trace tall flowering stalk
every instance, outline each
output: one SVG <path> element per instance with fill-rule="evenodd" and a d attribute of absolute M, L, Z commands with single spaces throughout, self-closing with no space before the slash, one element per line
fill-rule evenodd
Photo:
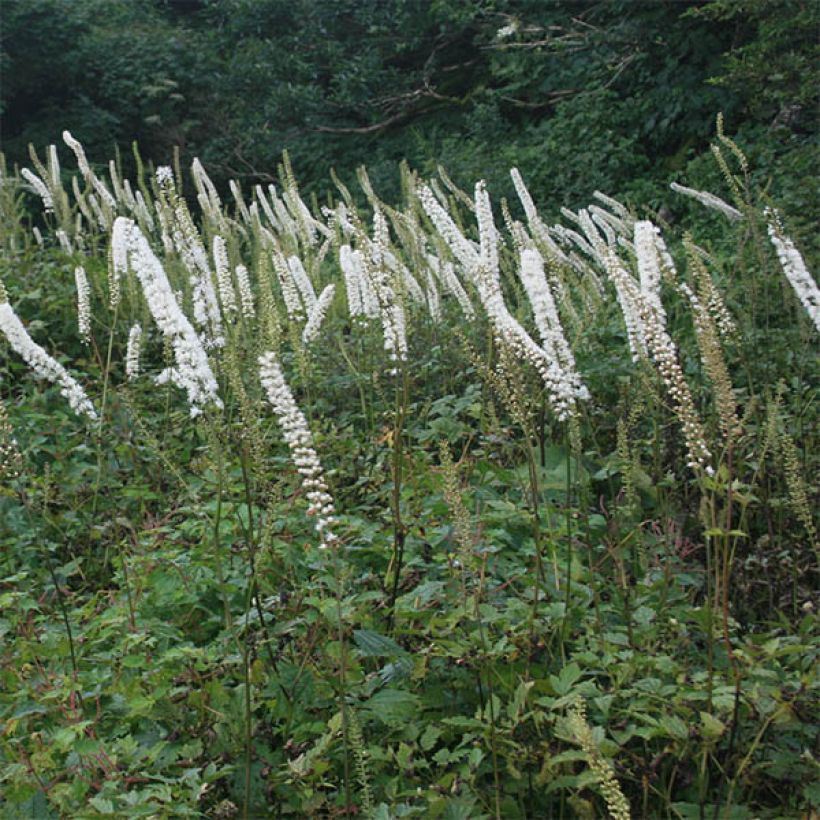
<path fill-rule="evenodd" d="M 222 236 L 216 235 L 213 240 L 212 250 L 217 282 L 222 309 L 225 315 L 235 314 L 238 309 L 235 293 L 231 277 L 226 242 Z"/>
<path fill-rule="evenodd" d="M 135 323 L 131 328 L 129 332 L 126 354 L 126 364 L 125 362 L 126 375 L 129 381 L 136 379 L 139 374 L 140 360 L 140 350 L 142 333 L 142 329 L 139 323 Z"/>
<path fill-rule="evenodd" d="M 36 376 L 60 386 L 60 392 L 67 400 L 76 413 L 85 415 L 95 421 L 97 417 L 96 411 L 80 385 L 60 364 L 32 339 L 8 301 L 4 287 L 0 283 L 0 330 L 13 350 L 20 355 L 31 368 Z"/>
<path fill-rule="evenodd" d="M 801 255 L 790 238 L 784 234 L 779 215 L 774 209 L 766 208 L 764 213 L 768 221 L 768 234 L 777 254 L 782 269 L 785 275 L 818 331 L 820 333 L 820 290 L 809 272 Z"/>
<path fill-rule="evenodd" d="M 303 330 L 302 337 L 303 344 L 307 345 L 313 342 L 317 338 L 328 309 L 335 293 L 335 285 L 329 284 L 321 293 L 316 303 L 308 314 L 307 321 Z"/>
<path fill-rule="evenodd" d="M 90 296 L 90 288 L 85 269 L 81 266 L 77 266 L 74 271 L 77 291 L 78 325 L 79 334 L 84 343 L 89 344 L 91 337 L 91 319 Z"/>
<path fill-rule="evenodd" d="M 159 383 L 170 381 L 187 391 L 192 417 L 198 415 L 206 405 L 213 404 L 221 408 L 223 404 L 217 394 L 218 386 L 202 343 L 191 324 L 180 308 L 162 265 L 152 250 L 147 240 L 135 223 L 124 217 L 119 217 L 114 223 L 112 243 L 115 249 L 114 258 L 121 265 L 124 259 L 138 277 L 152 315 L 163 334 L 171 343 L 175 358 L 175 366 L 164 371 L 158 378 Z"/>
<path fill-rule="evenodd" d="M 702 191 L 686 187 L 676 183 L 671 183 L 670 188 L 676 192 L 696 200 L 709 209 L 718 211 L 722 213 L 731 221 L 742 221 L 744 217 L 742 213 L 719 197 L 707 191 Z"/>
<path fill-rule="evenodd" d="M 285 379 L 276 353 L 268 352 L 259 357 L 260 377 L 270 403 L 277 417 L 296 468 L 302 479 L 308 502 L 308 516 L 316 516 L 315 529 L 320 539 L 319 548 L 324 549 L 334 546 L 339 541 L 333 530 L 336 521 L 334 503 L 328 487 L 320 461 L 316 452 L 306 418 L 299 408 Z"/>

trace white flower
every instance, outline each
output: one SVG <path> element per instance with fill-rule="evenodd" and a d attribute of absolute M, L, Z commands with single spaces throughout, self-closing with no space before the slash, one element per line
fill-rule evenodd
<path fill-rule="evenodd" d="M 765 208 L 764 214 L 769 221 L 768 230 L 770 239 L 774 247 L 785 275 L 816 327 L 820 333 L 820 291 L 808 270 L 801 255 L 790 238 L 784 234 L 779 216 L 776 211 L 770 208 Z"/>
<path fill-rule="evenodd" d="M 473 243 L 467 240 L 446 211 L 441 205 L 429 187 L 425 185 L 419 189 L 419 199 L 425 211 L 436 229 L 445 241 L 456 258 L 470 275 L 480 262 L 479 255 Z"/>
<path fill-rule="evenodd" d="M 203 346 L 192 325 L 181 311 L 162 265 L 139 228 L 129 219 L 121 217 L 115 221 L 113 231 L 116 238 L 114 244 L 123 243 L 126 248 L 128 261 L 138 277 L 151 313 L 161 331 L 171 342 L 175 358 L 175 367 L 164 371 L 158 379 L 159 383 L 170 381 L 187 391 L 192 416 L 198 415 L 206 405 L 212 403 L 221 408 L 222 403 L 217 394 L 218 386 Z"/>
<path fill-rule="evenodd" d="M 587 399 L 589 395 L 576 370 L 574 355 L 565 337 L 553 296 L 545 276 L 542 256 L 534 249 L 526 249 L 521 252 L 520 261 L 520 274 L 532 307 L 535 320 L 547 358 L 557 363 L 560 375 L 555 387 L 554 403 L 572 405 L 575 399 Z"/>
<path fill-rule="evenodd" d="M 136 323 L 130 328 L 127 346 L 125 368 L 127 377 L 129 381 L 134 380 L 139 374 L 139 364 L 142 330 L 140 324 Z"/>
<path fill-rule="evenodd" d="M 238 309 L 233 284 L 231 278 L 226 243 L 222 236 L 216 235 L 213 240 L 212 249 L 220 300 L 224 314 L 231 314 L 236 313 Z"/>
<path fill-rule="evenodd" d="M 242 316 L 247 319 L 255 318 L 255 313 L 254 298 L 247 268 L 241 264 L 236 266 L 235 272 L 240 298 Z"/>
<path fill-rule="evenodd" d="M 206 252 L 186 205 L 183 200 L 177 200 L 173 211 L 174 219 L 172 230 L 173 242 L 189 274 L 192 294 L 195 321 L 204 330 L 209 331 L 210 335 L 205 335 L 205 344 L 209 347 L 220 347 L 225 343 L 222 334 L 222 321 L 218 302 L 212 281 L 211 272 Z"/>
<path fill-rule="evenodd" d="M 307 320 L 302 335 L 302 340 L 303 344 L 308 345 L 318 337 L 319 331 L 335 292 L 335 285 L 330 284 L 323 290 L 315 304 L 308 315 Z"/>
<path fill-rule="evenodd" d="M 313 286 L 308 276 L 300 259 L 296 256 L 292 256 L 287 259 L 287 265 L 292 279 L 298 289 L 305 312 L 310 312 L 315 306 L 317 299 Z"/>
<path fill-rule="evenodd" d="M 330 494 L 306 419 L 299 408 L 285 379 L 275 353 L 269 352 L 259 357 L 261 382 L 280 424 L 285 439 L 298 472 L 301 476 L 309 505 L 308 515 L 317 517 L 315 529 L 320 539 L 319 548 L 324 549 L 333 545 L 339 540 L 332 530 L 335 523 L 335 514 L 333 498 Z"/>
<path fill-rule="evenodd" d="M 428 255 L 427 260 L 432 270 L 438 277 L 445 291 L 454 296 L 458 301 L 465 318 L 471 320 L 475 318 L 475 311 L 465 290 L 460 281 L 455 273 L 453 264 L 449 262 L 442 263 L 438 257 L 432 255 Z"/>
<path fill-rule="evenodd" d="M 296 286 L 286 260 L 278 248 L 274 247 L 272 251 L 272 260 L 274 269 L 277 275 L 284 300 L 286 309 L 289 319 L 294 320 L 300 319 L 304 314 L 299 292 Z"/>
<path fill-rule="evenodd" d="M 160 187 L 169 186 L 173 185 L 174 181 L 174 177 L 172 169 L 170 166 L 163 165 L 156 168 L 156 178 L 157 182 Z"/>
<path fill-rule="evenodd" d="M 90 327 L 91 318 L 90 299 L 90 288 L 87 276 L 85 270 L 82 266 L 77 266 L 74 271 L 77 291 L 78 321 L 78 329 L 80 337 L 86 344 L 90 343 L 91 332 Z"/>
<path fill-rule="evenodd" d="M 650 221 L 645 220 L 634 223 L 634 246 L 637 259 L 641 291 L 663 318 L 666 316 L 660 296 L 661 260 L 656 242 L 656 234 L 660 232 Z"/>
<path fill-rule="evenodd" d="M 362 301 L 360 281 L 362 274 L 361 268 L 354 263 L 353 252 L 350 245 L 344 244 L 339 249 L 339 263 L 344 276 L 349 315 L 354 319 L 364 313 L 364 309 Z"/>
<path fill-rule="evenodd" d="M 28 182 L 34 191 L 42 200 L 45 211 L 49 212 L 53 211 L 54 207 L 53 197 L 46 184 L 35 174 L 29 168 L 23 168 L 20 172 L 22 177 Z"/>
<path fill-rule="evenodd" d="M 669 187 L 676 192 L 697 200 L 706 207 L 710 209 L 719 211 L 732 221 L 739 221 L 743 220 L 743 214 L 735 208 L 727 203 L 722 199 L 709 192 L 689 188 L 673 182 Z"/>
<path fill-rule="evenodd" d="M 37 377 L 43 378 L 62 387 L 60 392 L 68 401 L 73 410 L 79 414 L 84 414 L 93 420 L 98 417 L 92 404 L 79 384 L 60 364 L 33 341 L 8 302 L 2 302 L 0 306 L 0 329 L 6 337 L 10 345 L 26 362 L 32 369 Z"/>

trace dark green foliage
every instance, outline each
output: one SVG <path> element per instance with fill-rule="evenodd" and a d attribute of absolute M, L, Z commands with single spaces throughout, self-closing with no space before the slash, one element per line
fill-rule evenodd
<path fill-rule="evenodd" d="M 509 191 L 503 168 L 515 164 L 527 169 L 531 186 L 544 202 L 584 203 L 595 187 L 616 194 L 649 193 L 659 207 L 665 197 L 659 185 L 706 147 L 716 112 L 722 109 L 733 132 L 744 128 L 765 157 L 791 139 L 790 156 L 816 133 L 816 34 L 820 19 L 817 4 L 796 1 L 674 2 L 523 0 L 473 1 L 353 0 L 205 0 L 199 2 L 4 0 L 3 75 L 4 149 L 12 161 L 26 162 L 26 144 L 45 144 L 66 127 L 88 146 L 92 159 L 108 156 L 116 143 L 128 163 L 130 141 L 138 139 L 149 160 L 169 162 L 172 145 L 181 145 L 185 161 L 198 154 L 217 179 L 269 180 L 283 149 L 289 149 L 307 190 L 325 191 L 330 167 L 349 180 L 356 166 L 366 162 L 377 188 L 390 197 L 398 192 L 397 161 L 404 159 L 425 172 L 443 163 L 457 181 L 486 177 L 500 195 Z"/>

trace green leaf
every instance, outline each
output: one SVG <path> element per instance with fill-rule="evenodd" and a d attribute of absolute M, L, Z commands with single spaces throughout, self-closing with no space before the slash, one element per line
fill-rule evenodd
<path fill-rule="evenodd" d="M 355 643 L 362 657 L 394 657 L 406 654 L 405 650 L 392 639 L 375 632 L 367 630 L 354 630 L 353 635 Z"/>

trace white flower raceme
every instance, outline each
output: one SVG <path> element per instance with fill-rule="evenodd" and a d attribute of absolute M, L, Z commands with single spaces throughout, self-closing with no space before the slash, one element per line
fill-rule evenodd
<path fill-rule="evenodd" d="M 439 292 L 434 275 L 428 267 L 425 271 L 426 281 L 426 286 L 425 298 L 430 316 L 435 323 L 441 322 L 441 308 Z"/>
<path fill-rule="evenodd" d="M 389 240 L 389 232 L 386 219 L 381 211 L 377 208 L 374 212 L 373 225 L 374 240 L 370 243 L 372 271 L 372 282 L 378 305 L 383 330 L 384 348 L 393 362 L 406 360 L 408 350 L 406 334 L 406 323 L 404 309 L 393 285 L 386 265 L 385 254 Z"/>
<path fill-rule="evenodd" d="M 247 223 L 251 223 L 250 214 L 238 183 L 234 180 L 229 180 L 229 187 L 233 196 L 239 212 L 242 218 Z"/>
<path fill-rule="evenodd" d="M 553 296 L 545 275 L 543 260 L 539 252 L 532 248 L 522 250 L 520 257 L 520 275 L 531 304 L 544 351 L 549 359 L 557 362 L 561 372 L 560 393 L 570 402 L 574 399 L 587 399 L 589 395 L 576 370 L 574 355 L 565 337 Z"/>
<path fill-rule="evenodd" d="M 33 190 L 41 199 L 46 213 L 54 210 L 54 203 L 52 195 L 47 186 L 39 176 L 27 168 L 23 168 L 20 172 L 21 176 L 28 182 Z"/>
<path fill-rule="evenodd" d="M 140 350 L 142 333 L 142 329 L 138 322 L 130 328 L 126 353 L 126 361 L 125 365 L 126 375 L 129 381 L 133 380 L 139 375 L 140 363 Z"/>
<path fill-rule="evenodd" d="M 221 201 L 214 185 L 198 158 L 194 158 L 191 168 L 193 180 L 200 196 L 201 203 L 204 199 L 204 206 L 203 210 L 212 218 L 216 221 L 220 221 L 221 213 Z"/>
<path fill-rule="evenodd" d="M 646 297 L 635 278 L 629 274 L 616 255 L 614 249 L 610 248 L 606 251 L 605 266 L 616 291 L 626 324 L 629 343 L 635 360 L 647 354 L 651 357 L 675 407 L 675 412 L 680 422 L 688 452 L 688 467 L 702 467 L 707 473 L 713 472 L 710 463 L 712 456 L 707 444 L 704 430 L 678 360 L 676 347 L 666 328 L 664 315 L 658 311 L 654 301 Z"/>
<path fill-rule="evenodd" d="M 448 213 L 441 205 L 429 187 L 425 185 L 419 189 L 419 199 L 425 211 L 436 229 L 445 241 L 454 255 L 470 276 L 472 272 L 480 263 L 479 254 L 473 243 L 466 239 Z"/>
<path fill-rule="evenodd" d="M 80 337 L 86 344 L 90 343 L 91 329 L 90 287 L 85 269 L 81 266 L 77 266 L 74 271 L 77 291 L 78 325 L 78 329 Z"/>
<path fill-rule="evenodd" d="M 298 289 L 294 281 L 286 260 L 278 247 L 274 247 L 271 258 L 279 282 L 289 319 L 298 320 L 304 316 L 304 312 Z"/>
<path fill-rule="evenodd" d="M 768 208 L 763 212 L 769 221 L 768 228 L 769 236 L 777 254 L 781 266 L 785 275 L 810 317 L 818 331 L 820 331 L 820 290 L 809 272 L 801 255 L 790 238 L 784 234 L 779 216 L 774 209 Z"/>
<path fill-rule="evenodd" d="M 103 207 L 108 209 L 112 213 L 116 213 L 117 203 L 115 197 L 111 194 L 103 182 L 94 174 L 87 161 L 82 145 L 66 130 L 63 133 L 63 139 L 76 156 L 79 168 L 83 176 L 86 180 L 94 189 L 100 198 Z M 108 220 L 106 217 L 105 225 L 107 228 Z M 103 214 L 102 206 L 99 213 Z"/>
<path fill-rule="evenodd" d="M 205 344 L 209 347 L 221 347 L 224 343 L 222 332 L 222 321 L 207 255 L 198 231 L 183 200 L 177 199 L 173 211 L 174 220 L 172 230 L 172 240 L 189 274 L 193 300 L 194 318 L 199 327 L 208 332 L 205 336 Z"/>
<path fill-rule="evenodd" d="M 4 300 L 0 305 L 0 329 L 8 341 L 12 349 L 20 355 L 32 369 L 37 377 L 45 379 L 60 386 L 60 392 L 68 401 L 73 410 L 79 414 L 84 414 L 93 420 L 98 417 L 92 404 L 79 384 L 55 359 L 46 353 L 44 349 L 34 342 L 8 302 Z M 0 299 L 4 295 L 0 293 Z"/>
<path fill-rule="evenodd" d="M 660 294 L 661 260 L 657 245 L 655 241 L 658 230 L 649 220 L 635 221 L 634 228 L 634 244 L 640 280 L 641 291 L 664 319 L 666 315 L 662 303 Z"/>
<path fill-rule="evenodd" d="M 213 256 L 218 288 L 223 312 L 227 314 L 237 313 L 238 307 L 231 277 L 226 244 L 224 238 L 215 234 L 212 245 Z"/>
<path fill-rule="evenodd" d="M 314 288 L 300 259 L 296 256 L 292 256 L 287 259 L 287 265 L 292 279 L 298 290 L 305 312 L 308 313 L 316 306 L 317 299 Z"/>
<path fill-rule="evenodd" d="M 222 403 L 217 394 L 218 386 L 202 343 L 191 324 L 180 308 L 162 265 L 139 228 L 129 219 L 120 216 L 114 223 L 114 245 L 120 244 L 124 247 L 128 263 L 138 277 L 152 315 L 163 334 L 171 343 L 175 359 L 175 366 L 159 375 L 158 382 L 170 381 L 187 391 L 192 416 L 198 415 L 206 405 L 213 404 L 222 408 Z"/>
<path fill-rule="evenodd" d="M 339 263 L 344 276 L 349 315 L 353 318 L 361 316 L 364 312 L 361 290 L 360 279 L 363 274 L 361 268 L 354 263 L 352 247 L 346 243 L 339 248 Z"/>
<path fill-rule="evenodd" d="M 255 318 L 255 310 L 253 293 L 247 268 L 240 264 L 235 267 L 235 275 L 240 296 L 241 310 L 242 316 L 247 319 Z"/>
<path fill-rule="evenodd" d="M 426 259 L 432 270 L 438 277 L 445 291 L 455 297 L 458 302 L 465 317 L 469 320 L 475 319 L 475 311 L 463 286 L 455 273 L 454 267 L 451 262 L 443 262 L 437 257 L 429 254 Z"/>
<path fill-rule="evenodd" d="M 70 241 L 66 233 L 61 229 L 56 230 L 56 236 L 60 245 L 62 250 L 67 254 L 70 255 L 74 252 Z"/>
<path fill-rule="evenodd" d="M 308 315 L 307 320 L 302 333 L 302 340 L 303 344 L 308 345 L 318 337 L 319 331 L 335 292 L 335 285 L 329 284 L 321 293 L 316 303 L 313 307 Z"/>
<path fill-rule="evenodd" d="M 333 499 L 329 492 L 322 467 L 314 447 L 312 436 L 305 417 L 299 408 L 285 379 L 275 352 L 268 352 L 259 357 L 261 382 L 277 417 L 295 465 L 301 477 L 309 505 L 307 515 L 316 516 L 315 528 L 320 539 L 319 548 L 324 549 L 334 545 L 339 539 L 333 532 L 335 513 Z"/>
<path fill-rule="evenodd" d="M 740 221 L 744 218 L 742 213 L 719 197 L 709 192 L 697 190 L 683 186 L 677 183 L 671 183 L 670 188 L 676 192 L 694 199 L 698 201 L 706 207 L 710 209 L 719 211 L 732 221 Z"/>
<path fill-rule="evenodd" d="M 82 145 L 72 136 L 68 130 L 64 130 L 62 135 L 65 143 L 71 149 L 75 155 L 81 173 L 85 178 L 91 174 L 91 170 L 86 158 Z"/>

